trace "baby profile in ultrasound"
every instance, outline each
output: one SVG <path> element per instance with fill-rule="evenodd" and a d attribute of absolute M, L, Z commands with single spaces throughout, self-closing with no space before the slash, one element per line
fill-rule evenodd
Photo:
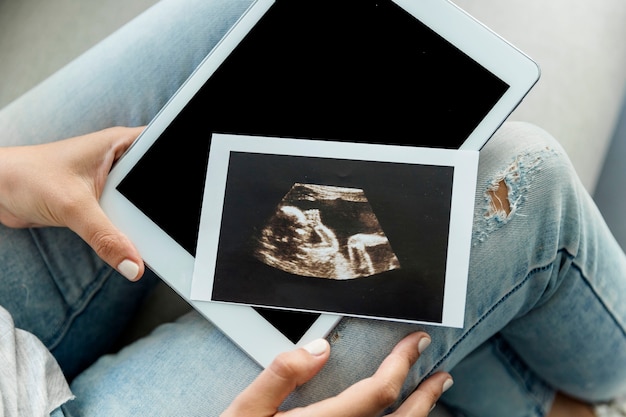
<path fill-rule="evenodd" d="M 260 234 L 254 238 L 254 256 L 263 263 L 286 272 L 302 276 L 342 280 L 366 277 L 400 268 L 400 264 L 362 189 L 324 185 L 296 183 L 277 205 L 273 214 L 261 228 Z"/>

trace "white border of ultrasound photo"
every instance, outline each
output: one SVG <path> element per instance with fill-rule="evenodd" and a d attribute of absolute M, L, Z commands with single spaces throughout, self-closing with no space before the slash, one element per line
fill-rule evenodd
<path fill-rule="evenodd" d="M 473 215 L 474 198 L 478 163 L 478 151 L 470 151 L 338 142 L 236 135 L 214 134 L 212 138 L 203 202 L 211 202 L 202 206 L 198 243 L 190 296 L 191 300 L 212 301 L 212 295 L 228 170 L 230 152 L 238 152 L 340 159 L 445 166 L 453 166 L 455 170 L 453 185 L 450 219 L 450 237 L 448 247 L 442 321 L 438 323 L 416 322 L 462 328 L 465 304 Z M 360 317 L 367 317 L 362 315 L 331 311 L 303 310 Z"/>

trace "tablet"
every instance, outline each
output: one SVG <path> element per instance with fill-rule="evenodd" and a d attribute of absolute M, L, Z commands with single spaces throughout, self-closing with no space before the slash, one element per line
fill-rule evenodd
<path fill-rule="evenodd" d="M 261 365 L 265 366 L 280 352 L 327 334 L 339 320 L 339 315 L 277 310 L 190 300 L 190 292 L 209 152 L 212 134 L 227 134 L 308 139 L 434 148 L 479 150 L 539 79 L 539 69 L 533 61 L 447 0 L 275 0 L 255 0 L 151 123 L 112 170 L 100 202 L 112 221 L 133 240 L 150 268 Z M 204 200 L 204 204 L 223 204 Z"/>

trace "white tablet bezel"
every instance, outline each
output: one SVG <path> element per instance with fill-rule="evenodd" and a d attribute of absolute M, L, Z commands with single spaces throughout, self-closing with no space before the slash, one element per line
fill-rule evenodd
<path fill-rule="evenodd" d="M 522 52 L 448 0 L 392 0 L 399 5 L 437 33 L 509 85 L 508 89 L 498 102 L 484 118 L 459 149 L 470 150 L 480 150 L 495 131 L 517 106 L 539 79 L 540 71 L 537 64 Z"/>
<path fill-rule="evenodd" d="M 256 0 L 206 58 L 144 131 L 136 142 L 118 162 L 111 172 L 101 198 L 101 205 L 111 219 L 136 245 L 148 266 L 197 310 L 217 326 L 262 366 L 267 366 L 277 354 L 328 334 L 340 319 L 337 315 L 322 314 L 297 343 L 292 342 L 250 307 L 190 300 L 191 283 L 195 259 L 168 235 L 116 190 L 117 186 L 136 163 L 148 150 L 197 91 L 273 4 L 274 0 Z M 538 79 L 539 73 L 537 66 L 525 55 L 516 49 L 447 0 L 393 0 L 398 4 L 511 86 L 499 102 L 478 126 L 460 149 L 479 150 L 523 98 Z"/>

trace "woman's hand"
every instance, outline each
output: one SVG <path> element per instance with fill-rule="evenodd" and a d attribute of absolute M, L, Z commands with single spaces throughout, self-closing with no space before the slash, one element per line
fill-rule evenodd
<path fill-rule="evenodd" d="M 46 144 L 29 146 L 0 148 L 0 222 L 9 227 L 22 228 L 28 227 L 59 226 L 69 227 L 88 243 L 101 258 L 131 280 L 138 280 L 144 272 L 144 264 L 136 248 L 110 221 L 100 207 L 98 202 L 108 174 L 113 164 L 129 147 L 144 128 L 129 128 L 115 127 L 83 136 Z"/>
<path fill-rule="evenodd" d="M 233 402 L 221 417 L 263 417 L 274 416 L 295 417 L 299 416 L 352 417 L 378 416 L 387 407 L 395 402 L 411 367 L 419 357 L 419 353 L 429 345 L 430 339 L 424 332 L 418 332 L 410 335 L 399 342 L 374 375 L 353 385 L 335 397 L 318 402 L 305 407 L 278 413 L 278 407 L 296 387 L 305 383 L 320 371 L 330 355 L 330 348 L 326 340 L 320 339 L 302 348 L 280 355 Z M 403 403 L 392 415 L 412 417 L 426 417 L 443 391 L 451 386 L 452 380 L 449 374 L 440 372 L 425 380 Z"/>

